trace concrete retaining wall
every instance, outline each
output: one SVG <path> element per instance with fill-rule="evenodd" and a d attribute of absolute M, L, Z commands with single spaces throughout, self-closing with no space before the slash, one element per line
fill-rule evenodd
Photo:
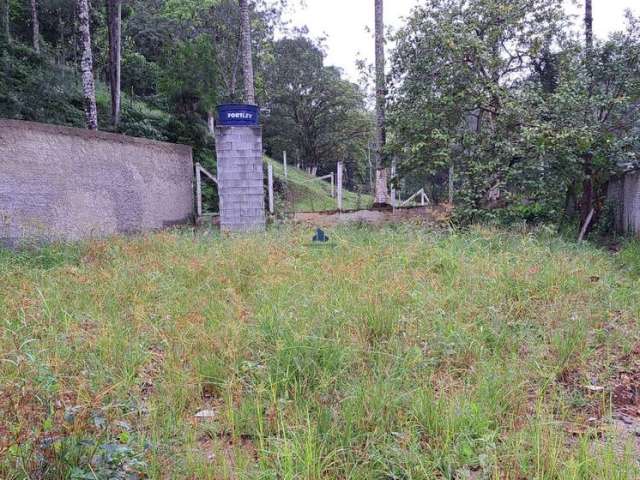
<path fill-rule="evenodd" d="M 608 191 L 608 200 L 614 206 L 615 218 L 615 227 L 620 233 L 640 234 L 640 171 L 633 171 L 625 174 L 610 181 Z"/>
<path fill-rule="evenodd" d="M 128 137 L 120 135 L 27 122 L 0 120 L 0 243 L 11 246 L 24 242 L 72 241 L 115 234 L 141 232 L 189 222 L 193 220 L 193 168 L 191 147 Z"/>
<path fill-rule="evenodd" d="M 219 184 L 221 227 L 222 231 L 241 232 L 260 231 L 265 229 L 265 219 L 264 170 L 262 152 L 262 136 L 260 127 L 217 127 L 215 131 L 216 139 L 217 167 L 217 176 Z"/>

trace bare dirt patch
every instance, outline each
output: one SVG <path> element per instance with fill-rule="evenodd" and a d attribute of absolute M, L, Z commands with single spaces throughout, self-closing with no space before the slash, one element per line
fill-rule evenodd
<path fill-rule="evenodd" d="M 293 214 L 291 218 L 293 222 L 325 227 L 331 227 L 343 224 L 354 223 L 362 223 L 374 225 L 382 225 L 406 222 L 429 223 L 444 223 L 448 221 L 452 210 L 448 204 L 435 207 L 421 207 L 397 209 L 381 209 L 361 210 L 337 212 L 338 211 L 297 213 Z"/>

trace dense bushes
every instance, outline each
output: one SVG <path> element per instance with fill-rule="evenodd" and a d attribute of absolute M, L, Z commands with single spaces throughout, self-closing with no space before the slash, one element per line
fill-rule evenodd
<path fill-rule="evenodd" d="M 0 117 L 80 127 L 84 126 L 84 114 L 82 108 L 82 100 L 77 76 L 66 68 L 54 67 L 41 56 L 37 55 L 29 48 L 20 45 L 8 46 L 4 45 L 0 54 Z"/>

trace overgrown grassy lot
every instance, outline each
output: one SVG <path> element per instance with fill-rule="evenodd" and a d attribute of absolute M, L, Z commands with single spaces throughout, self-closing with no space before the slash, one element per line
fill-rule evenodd
<path fill-rule="evenodd" d="M 180 478 L 202 479 L 627 479 L 640 478 L 636 432 L 640 378 L 639 284 L 640 248 L 632 243 L 617 255 L 591 247 L 573 245 L 547 234 L 519 234 L 479 228 L 466 232 L 433 232 L 409 226 L 376 230 L 353 227 L 329 232 L 334 245 L 310 247 L 311 232 L 300 229 L 275 229 L 266 234 L 233 238 L 189 232 L 164 233 L 131 239 L 114 239 L 20 254 L 0 252 L 0 479 L 42 479 Z"/>

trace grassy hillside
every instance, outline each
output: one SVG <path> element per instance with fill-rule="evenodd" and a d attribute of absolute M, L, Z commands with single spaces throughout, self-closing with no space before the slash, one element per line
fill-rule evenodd
<path fill-rule="evenodd" d="M 280 203 L 280 207 L 289 212 L 302 212 L 331 211 L 337 209 L 337 200 L 331 197 L 331 187 L 329 181 L 321 181 L 301 170 L 294 167 L 288 166 L 287 170 L 288 176 L 285 182 L 283 163 L 271 161 L 274 171 L 277 195 Z M 344 189 L 343 194 L 343 209 L 358 209 L 370 207 L 373 203 L 373 199 L 370 195 L 358 194 Z"/>
<path fill-rule="evenodd" d="M 480 229 L 448 234 L 396 227 L 382 230 L 340 229 L 330 232 L 335 245 L 323 248 L 309 246 L 310 231 L 279 229 L 260 235 L 232 238 L 175 232 L 17 254 L 0 253 L 0 479 L 122 478 L 257 479 L 638 479 L 636 390 L 639 382 L 640 249 L 632 244 L 615 259 L 609 253 L 548 237 Z"/>

